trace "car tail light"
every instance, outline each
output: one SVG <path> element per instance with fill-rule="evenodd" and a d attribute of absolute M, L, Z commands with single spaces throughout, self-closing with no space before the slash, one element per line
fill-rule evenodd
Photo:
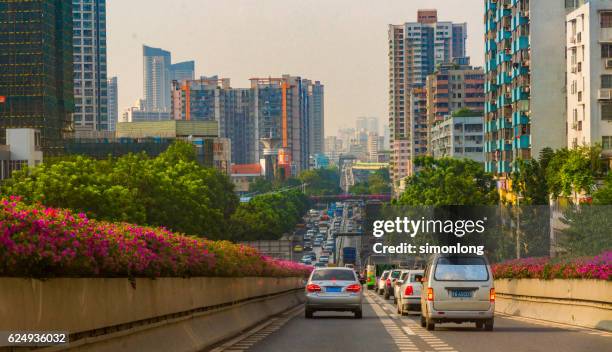
<path fill-rule="evenodd" d="M 495 302 L 495 290 L 496 289 L 492 288 L 490 290 L 490 302 Z"/>
<path fill-rule="evenodd" d="M 412 296 L 414 292 L 413 290 L 413 286 L 409 285 L 407 286 L 406 286 L 404 294 L 407 296 Z"/>
<path fill-rule="evenodd" d="M 431 288 L 428 288 L 427 295 L 427 300 L 429 301 L 433 301 L 434 299 L 434 293 L 433 288 L 429 287 Z"/>
<path fill-rule="evenodd" d="M 388 279 L 386 279 L 386 285 L 389 286 L 391 285 L 391 281 L 388 277 Z"/>
<path fill-rule="evenodd" d="M 355 284 L 353 284 L 346 287 L 346 289 L 347 292 L 352 292 L 356 293 L 361 291 L 361 285 Z"/>
<path fill-rule="evenodd" d="M 321 291 L 321 287 L 319 285 L 313 284 L 309 284 L 308 286 L 307 284 L 306 290 L 309 292 L 319 292 Z"/>

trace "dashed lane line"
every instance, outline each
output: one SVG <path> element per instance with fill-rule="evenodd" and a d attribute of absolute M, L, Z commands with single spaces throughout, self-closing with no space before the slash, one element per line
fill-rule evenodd
<path fill-rule="evenodd" d="M 397 322 L 404 328 L 408 329 L 417 337 L 426 343 L 429 349 L 433 349 L 437 352 L 457 352 L 456 349 L 449 345 L 445 342 L 425 329 L 424 330 L 421 326 L 411 319 L 401 319 L 401 317 L 397 316 L 400 319 L 394 320 L 390 320 Z M 381 299 L 373 294 L 369 293 L 369 297 L 379 305 L 384 307 L 391 304 Z M 409 333 L 406 330 L 403 331 L 407 334 Z M 391 310 L 388 307 L 386 310 L 387 311 Z"/>
<path fill-rule="evenodd" d="M 245 333 L 229 341 L 218 347 L 211 350 L 210 352 L 232 352 L 247 351 L 257 343 L 277 331 L 289 321 L 299 314 L 303 314 L 303 305 L 300 305 L 286 312 L 259 325 Z"/>
<path fill-rule="evenodd" d="M 413 340 L 406 335 L 405 331 L 400 328 L 389 316 L 385 311 L 381 305 L 370 295 L 366 295 L 365 297 L 368 302 L 381 322 L 383 326 L 387 332 L 392 338 L 397 347 L 401 351 L 412 352 L 412 351 L 416 352 L 420 350 L 415 344 Z"/>

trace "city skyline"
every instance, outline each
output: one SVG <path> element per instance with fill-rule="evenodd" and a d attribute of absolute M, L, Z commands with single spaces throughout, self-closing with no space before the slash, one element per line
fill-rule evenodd
<path fill-rule="evenodd" d="M 481 17 L 483 5 L 480 0 L 465 1 L 461 9 L 453 8 L 454 0 L 429 1 L 425 3 L 407 3 L 403 1 L 390 0 L 375 4 L 364 1 L 349 1 L 339 0 L 332 3 L 315 0 L 307 3 L 291 1 L 291 7 L 286 2 L 270 1 L 263 3 L 239 0 L 219 2 L 185 0 L 173 2 L 170 9 L 164 0 L 120 2 L 116 0 L 107 0 L 108 24 L 109 76 L 118 76 L 121 82 L 118 110 L 123 111 L 139 98 L 144 96 L 142 89 L 142 45 L 161 47 L 171 52 L 177 61 L 194 60 L 198 63 L 196 77 L 217 75 L 230 78 L 235 82 L 244 82 L 253 77 L 279 76 L 286 73 L 315 78 L 326 85 L 326 135 L 335 134 L 339 127 L 354 124 L 358 116 L 378 116 L 382 130 L 387 113 L 388 67 L 386 39 L 388 24 L 416 20 L 416 11 L 420 8 L 437 8 L 440 16 L 450 21 L 468 23 L 468 53 L 476 67 L 483 64 L 484 49 L 481 40 L 484 30 Z M 169 33 L 166 29 L 181 26 L 184 38 Z M 131 16 L 147 7 L 147 16 Z M 203 22 L 200 14 L 217 13 Z M 332 59 L 350 52 L 350 59 Z M 274 30 L 282 26 L 283 34 Z M 368 23 L 361 21 L 367 15 Z M 282 56 L 273 52 L 284 52 Z M 286 8 L 292 9 L 284 14 Z"/>

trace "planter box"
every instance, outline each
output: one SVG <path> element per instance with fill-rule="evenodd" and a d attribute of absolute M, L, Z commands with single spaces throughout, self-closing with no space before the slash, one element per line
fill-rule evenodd
<path fill-rule="evenodd" d="M 66 331 L 72 333 L 78 333 L 186 312 L 240 301 L 251 298 L 289 291 L 303 287 L 303 278 L 185 278 L 135 279 L 135 288 L 129 280 L 120 278 L 85 278 L 41 280 L 17 278 L 0 278 L 0 331 Z"/>
<path fill-rule="evenodd" d="M 565 280 L 559 279 L 550 280 L 530 279 L 502 279 L 494 281 L 497 295 L 496 306 L 496 311 L 509 314 L 598 329 L 612 331 L 612 282 L 600 280 L 572 279 Z"/>

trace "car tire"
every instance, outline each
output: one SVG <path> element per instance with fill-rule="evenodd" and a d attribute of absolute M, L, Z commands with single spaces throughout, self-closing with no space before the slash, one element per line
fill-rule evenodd
<path fill-rule="evenodd" d="M 399 303 L 399 302 L 396 301 L 397 313 L 397 314 L 402 315 L 403 315 L 403 313 L 401 309 L 401 307 Z"/>
<path fill-rule="evenodd" d="M 483 329 L 484 327 L 484 322 L 480 321 L 476 322 L 476 328 L 479 329 Z"/>
<path fill-rule="evenodd" d="M 421 327 L 424 327 L 422 328 L 426 327 L 426 320 L 424 316 L 422 314 L 420 318 L 420 323 Z"/>
<path fill-rule="evenodd" d="M 386 292 L 384 294 L 384 299 L 387 300 L 390 298 L 390 294 Z"/>
<path fill-rule="evenodd" d="M 359 309 L 355 311 L 354 314 L 355 319 L 362 319 L 362 309 Z"/>
<path fill-rule="evenodd" d="M 312 319 L 313 317 L 313 313 L 314 313 L 311 309 L 307 308 L 305 310 L 305 318 L 308 319 Z"/>
<path fill-rule="evenodd" d="M 484 327 L 485 331 L 493 331 L 494 323 L 494 319 L 489 319 L 484 322 Z"/>
<path fill-rule="evenodd" d="M 431 319 L 426 319 L 426 329 L 429 331 L 434 331 L 435 329 L 435 322 Z"/>

